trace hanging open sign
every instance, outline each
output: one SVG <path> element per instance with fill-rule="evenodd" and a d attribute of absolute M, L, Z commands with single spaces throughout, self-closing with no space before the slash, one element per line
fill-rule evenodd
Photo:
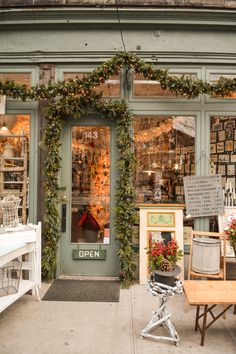
<path fill-rule="evenodd" d="M 106 250 L 98 249 L 93 250 L 85 249 L 74 249 L 72 252 L 72 253 L 73 260 L 105 260 L 106 258 Z"/>

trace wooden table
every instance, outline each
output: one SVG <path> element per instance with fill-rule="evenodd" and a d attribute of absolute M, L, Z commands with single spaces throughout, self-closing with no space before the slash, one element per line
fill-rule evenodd
<path fill-rule="evenodd" d="M 201 346 L 204 346 L 205 334 L 206 330 L 219 318 L 234 304 L 236 304 L 236 281 L 225 281 L 221 280 L 217 281 L 213 280 L 186 280 L 183 285 L 186 298 L 189 304 L 197 306 L 195 324 L 195 330 L 199 330 L 201 334 Z M 224 309 L 217 315 L 213 315 L 212 309 L 217 305 L 224 305 Z M 207 317 L 210 312 L 212 318 L 207 324 Z M 205 306 L 203 311 L 200 315 L 200 306 Z M 202 325 L 200 326 L 199 320 L 202 318 Z"/>

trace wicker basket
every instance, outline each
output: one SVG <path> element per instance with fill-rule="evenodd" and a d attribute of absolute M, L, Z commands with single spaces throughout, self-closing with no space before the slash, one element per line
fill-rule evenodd
<path fill-rule="evenodd" d="M 4 197 L 2 201 L 1 200 L 1 204 L 3 211 L 3 227 L 17 227 L 19 223 L 18 210 L 20 202 L 21 201 L 20 198 L 13 195 L 11 196 Z"/>

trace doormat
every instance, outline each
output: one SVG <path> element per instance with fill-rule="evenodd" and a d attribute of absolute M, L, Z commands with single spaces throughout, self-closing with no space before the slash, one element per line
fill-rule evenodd
<path fill-rule="evenodd" d="M 56 279 L 53 283 L 48 290 L 44 296 L 42 300 L 45 301 L 66 301 L 89 302 L 119 302 L 120 290 L 120 281 L 111 281 L 107 280 L 103 281 L 91 280 L 80 280 L 60 279 Z"/>

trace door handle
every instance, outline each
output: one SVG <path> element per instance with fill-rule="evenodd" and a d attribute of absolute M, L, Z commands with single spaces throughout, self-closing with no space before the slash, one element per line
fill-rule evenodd
<path fill-rule="evenodd" d="M 67 209 L 67 204 L 62 204 L 61 219 L 61 232 L 66 232 L 66 225 Z"/>

